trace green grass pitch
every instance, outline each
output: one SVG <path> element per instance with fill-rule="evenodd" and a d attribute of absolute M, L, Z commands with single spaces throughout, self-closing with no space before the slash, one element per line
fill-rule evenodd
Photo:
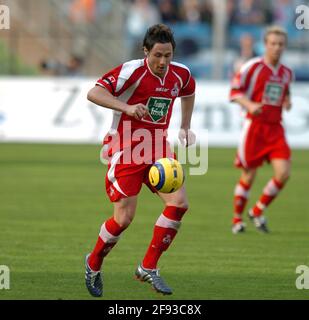
<path fill-rule="evenodd" d="M 134 271 L 144 254 L 152 235 L 153 226 L 163 207 L 160 201 L 144 187 L 140 195 L 135 220 L 106 260 L 104 267 L 105 277 L 105 299 L 309 299 L 309 290 L 297 290 L 295 286 L 297 265 L 309 265 L 308 248 L 308 211 L 309 151 L 294 150 L 292 175 L 287 187 L 267 211 L 271 233 L 267 235 L 261 234 L 247 221 L 248 228 L 245 234 L 235 235 L 231 234 L 232 198 L 234 186 L 240 172 L 232 167 L 235 149 L 209 149 L 209 172 L 203 176 L 187 176 L 186 183 L 191 207 L 189 213 L 185 216 L 181 230 L 167 253 L 160 260 L 161 274 L 174 290 L 174 294 L 166 298 L 157 294 L 146 284 L 133 280 Z M 11 274 L 11 290 L 0 290 L 0 299 L 91 299 L 84 285 L 84 255 L 90 251 L 95 243 L 101 223 L 112 214 L 112 206 L 105 195 L 104 178 L 106 168 L 99 161 L 99 146 L 60 145 L 0 144 L 0 264 L 9 266 Z M 271 167 L 265 166 L 260 170 L 251 195 L 250 205 L 256 200 L 265 184 L 271 176 Z"/>

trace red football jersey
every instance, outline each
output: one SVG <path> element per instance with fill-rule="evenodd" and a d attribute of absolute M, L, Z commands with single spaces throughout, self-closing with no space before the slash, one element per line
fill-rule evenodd
<path fill-rule="evenodd" d="M 258 57 L 250 60 L 242 66 L 239 72 L 234 77 L 232 81 L 232 86 L 230 94 L 230 99 L 232 102 L 235 98 L 246 95 L 250 100 L 263 103 L 262 113 L 258 115 L 254 115 L 247 113 L 246 117 L 253 119 L 271 123 L 277 123 L 281 121 L 282 117 L 282 107 L 285 97 L 289 92 L 289 88 L 291 81 L 293 81 L 293 71 L 281 63 L 276 68 L 266 63 L 262 57 Z"/>
<path fill-rule="evenodd" d="M 155 129 L 161 129 L 166 132 L 170 121 L 174 102 L 177 97 L 183 97 L 195 94 L 195 81 L 187 67 L 181 64 L 175 62 L 171 62 L 163 79 L 154 74 L 150 69 L 146 59 L 140 59 L 127 62 L 117 67 L 104 75 L 96 84 L 106 89 L 117 98 L 129 105 L 133 105 L 139 103 L 144 104 L 149 109 L 149 114 L 140 120 L 138 120 L 121 112 L 113 111 L 113 122 L 110 131 L 105 138 L 104 143 L 109 150 L 113 147 L 112 154 L 119 149 L 115 147 L 114 142 L 110 143 L 110 136 L 118 133 L 120 140 L 120 149 L 133 146 L 139 142 L 129 138 L 139 129 L 147 129 L 151 135 L 143 138 L 156 145 L 155 136 Z M 124 124 L 130 122 L 130 133 L 126 134 L 124 128 Z"/>

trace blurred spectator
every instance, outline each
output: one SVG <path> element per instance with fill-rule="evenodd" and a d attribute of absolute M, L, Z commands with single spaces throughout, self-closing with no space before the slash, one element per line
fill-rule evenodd
<path fill-rule="evenodd" d="M 197 43 L 196 39 L 188 38 L 184 38 L 179 41 L 178 40 L 178 44 L 176 54 L 180 53 L 183 57 L 187 57 L 198 53 L 199 49 L 198 43 Z"/>
<path fill-rule="evenodd" d="M 64 64 L 58 61 L 51 59 L 49 59 L 41 61 L 40 66 L 41 71 L 46 75 L 59 76 L 78 77 L 83 76 L 82 68 L 84 63 L 84 59 L 82 57 L 72 54 L 69 60 L 66 64 Z"/>
<path fill-rule="evenodd" d="M 208 23 L 210 26 L 213 22 L 213 2 L 210 0 L 203 0 L 201 3 L 200 7 L 201 9 L 201 14 L 202 22 Z"/>
<path fill-rule="evenodd" d="M 68 76 L 74 77 L 83 76 L 82 68 L 84 64 L 84 59 L 81 57 L 76 55 L 72 55 L 68 62 L 66 66 L 66 71 L 65 75 Z"/>
<path fill-rule="evenodd" d="M 229 29 L 231 25 L 235 23 L 235 18 L 236 8 L 236 4 L 235 0 L 227 0 L 226 6 L 227 18 L 227 28 Z"/>
<path fill-rule="evenodd" d="M 233 65 L 233 73 L 234 73 L 238 72 L 242 65 L 247 61 L 252 58 L 257 56 L 257 54 L 254 49 L 254 41 L 253 37 L 249 34 L 243 34 L 240 39 L 240 43 L 239 54 Z"/>
<path fill-rule="evenodd" d="M 261 6 L 264 17 L 264 24 L 269 25 L 274 23 L 274 17 L 272 1 L 263 0 L 262 4 Z"/>
<path fill-rule="evenodd" d="M 134 0 L 130 6 L 128 14 L 127 25 L 129 33 L 134 37 L 139 38 L 144 34 L 144 30 L 153 25 L 157 23 L 161 22 L 160 14 L 156 6 L 155 6 L 148 0 Z"/>
<path fill-rule="evenodd" d="M 202 21 L 201 9 L 199 0 L 182 0 L 182 2 L 180 10 L 181 17 L 184 22 L 193 23 L 197 23 Z"/>
<path fill-rule="evenodd" d="M 111 14 L 113 5 L 111 1 L 101 0 L 95 0 L 97 1 L 96 4 L 97 13 L 96 16 L 100 18 L 98 20 L 102 21 L 101 20 L 101 19 L 107 17 Z"/>
<path fill-rule="evenodd" d="M 152 4 L 149 0 L 134 0 L 129 6 L 127 21 L 128 42 L 127 45 L 129 49 L 129 55 L 132 57 L 140 55 L 141 51 L 141 40 L 143 36 L 146 29 L 153 25 L 161 22 L 161 18 L 157 7 Z"/>
<path fill-rule="evenodd" d="M 161 19 L 163 23 L 175 23 L 179 21 L 180 19 L 178 12 L 178 8 L 177 3 L 175 0 L 158 0 L 158 6 L 159 12 L 161 16 Z"/>
<path fill-rule="evenodd" d="M 232 16 L 231 23 L 234 23 L 240 25 L 261 25 L 266 22 L 265 21 L 265 17 L 262 6 L 260 2 L 261 1 L 247 0 L 238 0 L 234 9 Z"/>
<path fill-rule="evenodd" d="M 73 0 L 70 7 L 70 17 L 71 21 L 77 24 L 80 23 L 89 23 L 95 21 L 96 4 L 96 0 Z"/>
<path fill-rule="evenodd" d="M 228 21 L 229 20 L 233 17 L 235 11 L 236 5 L 235 0 L 227 0 L 226 7 Z"/>
<path fill-rule="evenodd" d="M 297 4 L 296 1 L 292 0 L 276 0 L 272 2 L 273 5 L 274 21 L 277 25 L 278 24 L 287 29 L 294 25 L 295 19 L 295 8 Z"/>

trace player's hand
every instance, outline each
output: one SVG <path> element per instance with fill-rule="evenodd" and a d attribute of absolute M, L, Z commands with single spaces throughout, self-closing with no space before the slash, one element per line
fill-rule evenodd
<path fill-rule="evenodd" d="M 263 104 L 262 103 L 252 102 L 247 106 L 247 108 L 248 112 L 253 115 L 257 115 L 261 113 L 262 112 L 262 108 Z"/>
<path fill-rule="evenodd" d="M 187 146 L 193 145 L 196 141 L 196 135 L 189 129 L 185 129 L 181 128 L 178 135 L 179 140 L 182 146 L 189 147 Z"/>
<path fill-rule="evenodd" d="M 286 95 L 288 96 L 285 96 L 285 98 L 283 102 L 283 109 L 287 110 L 288 111 L 291 109 L 292 105 L 291 101 L 290 96 Z"/>
<path fill-rule="evenodd" d="M 148 110 L 146 106 L 140 103 L 139 104 L 133 105 L 131 105 L 127 108 L 126 113 L 128 115 L 133 117 L 138 120 L 142 119 L 147 113 L 148 115 Z"/>

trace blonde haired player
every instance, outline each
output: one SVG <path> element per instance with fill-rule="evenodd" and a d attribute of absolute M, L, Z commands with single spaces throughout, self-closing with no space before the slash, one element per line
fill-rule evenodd
<path fill-rule="evenodd" d="M 249 192 L 256 175 L 257 169 L 266 161 L 272 164 L 273 170 L 273 176 L 267 183 L 258 201 L 249 211 L 249 217 L 254 223 L 257 229 L 264 232 L 268 232 L 264 211 L 276 197 L 285 185 L 290 175 L 291 160 L 291 152 L 285 137 L 284 129 L 281 123 L 283 110 L 291 109 L 290 86 L 293 76 L 291 69 L 284 65 L 280 61 L 287 43 L 287 32 L 279 26 L 272 26 L 266 30 L 264 38 L 265 52 L 264 56 L 252 59 L 245 63 L 234 77 L 230 94 L 230 100 L 239 104 L 246 111 L 246 119 L 244 123 L 235 163 L 237 167 L 241 168 L 241 174 L 240 179 L 235 188 L 234 197 L 234 212 L 232 232 L 237 233 L 245 231 L 245 226 L 242 215 L 249 196 Z"/>

